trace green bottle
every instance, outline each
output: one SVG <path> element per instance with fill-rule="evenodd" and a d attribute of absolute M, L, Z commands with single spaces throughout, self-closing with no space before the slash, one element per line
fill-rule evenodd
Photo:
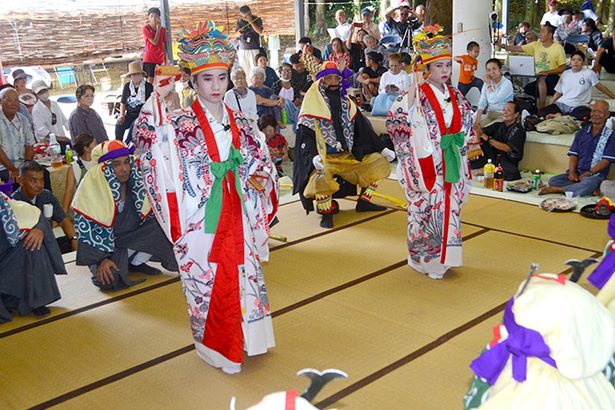
<path fill-rule="evenodd" d="M 70 147 L 67 147 L 65 151 L 65 154 L 66 164 L 71 165 L 73 161 L 73 153 Z"/>
<path fill-rule="evenodd" d="M 281 114 L 281 119 L 283 124 L 286 125 L 288 124 L 288 117 L 286 109 L 282 109 Z"/>

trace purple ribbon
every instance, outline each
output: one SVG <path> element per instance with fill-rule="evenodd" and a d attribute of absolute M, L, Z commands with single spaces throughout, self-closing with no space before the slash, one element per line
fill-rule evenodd
<path fill-rule="evenodd" d="M 101 156 L 98 160 L 99 164 L 104 162 L 110 160 L 125 156 L 128 156 L 134 153 L 136 147 L 132 146 L 129 148 L 121 148 L 110 151 L 106 154 Z"/>
<path fill-rule="evenodd" d="M 347 68 L 340 72 L 338 68 L 328 68 L 317 73 L 316 76 L 317 80 L 327 75 L 332 74 L 340 76 L 342 78 L 341 87 L 341 94 L 343 98 L 346 94 L 347 89 L 352 85 L 349 79 L 354 75 L 353 71 Z"/>
<path fill-rule="evenodd" d="M 506 364 L 512 354 L 512 372 L 514 379 L 518 382 L 525 382 L 527 374 L 527 361 L 528 357 L 536 357 L 553 367 L 557 368 L 555 361 L 549 356 L 550 350 L 541 335 L 537 331 L 521 326 L 516 323 L 512 309 L 514 298 L 508 302 L 505 310 L 503 323 L 508 333 L 508 338 L 487 350 L 471 363 L 470 367 L 478 377 L 484 379 L 491 385 L 495 384 Z"/>
<path fill-rule="evenodd" d="M 602 289 L 606 283 L 610 280 L 615 270 L 615 252 L 610 252 L 587 278 L 590 283 L 598 289 Z M 615 213 L 611 215 L 609 222 L 608 229 L 609 236 L 613 239 L 615 239 Z"/>

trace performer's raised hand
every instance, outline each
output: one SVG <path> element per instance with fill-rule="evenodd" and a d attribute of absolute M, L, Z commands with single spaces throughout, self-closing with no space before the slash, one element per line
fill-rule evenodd
<path fill-rule="evenodd" d="M 324 170 L 324 166 L 322 158 L 320 155 L 318 155 L 313 158 L 312 162 L 316 170 L 322 171 Z"/>
<path fill-rule="evenodd" d="M 381 152 L 381 154 L 388 160 L 386 161 L 392 162 L 394 161 L 396 157 L 395 152 L 391 150 L 388 148 L 384 148 Z"/>

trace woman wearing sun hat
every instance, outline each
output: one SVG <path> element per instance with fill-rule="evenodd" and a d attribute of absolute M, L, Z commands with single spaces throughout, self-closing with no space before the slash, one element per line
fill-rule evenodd
<path fill-rule="evenodd" d="M 126 75 L 131 80 L 125 84 L 123 89 L 120 107 L 120 113 L 117 119 L 117 123 L 115 129 L 115 134 L 116 140 L 123 141 L 124 137 L 125 131 L 130 130 L 125 141 L 128 144 L 132 138 L 132 126 L 145 102 L 150 96 L 153 90 L 153 86 L 145 80 L 146 74 L 143 69 L 140 62 L 134 61 L 129 64 L 129 69 Z"/>
<path fill-rule="evenodd" d="M 228 83 L 228 68 L 235 56 L 235 51 L 225 35 L 212 22 L 204 21 L 191 30 L 183 30 L 179 36 L 179 56 L 191 70 L 193 86 L 198 96 L 191 106 L 179 111 L 168 112 L 161 106 L 144 109 L 135 125 L 135 142 L 141 153 L 141 166 L 156 217 L 174 247 L 188 307 L 196 352 L 205 362 L 229 374 L 241 371 L 244 350 L 250 356 L 264 353 L 274 345 L 273 329 L 261 262 L 268 260 L 268 227 L 277 207 L 277 184 L 275 167 L 265 153 L 266 147 L 260 145 L 248 120 L 238 111 L 233 111 L 222 102 Z"/>

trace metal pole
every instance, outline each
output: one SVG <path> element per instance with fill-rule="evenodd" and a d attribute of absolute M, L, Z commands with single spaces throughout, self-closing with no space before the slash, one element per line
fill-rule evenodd
<path fill-rule="evenodd" d="M 168 61 L 171 62 L 173 61 L 173 55 L 171 35 L 171 29 L 170 10 L 168 0 L 160 0 L 160 6 L 162 21 L 162 26 L 166 29 L 165 47 L 165 51 Z"/>
<path fill-rule="evenodd" d="M 296 38 L 295 41 L 298 42 L 300 38 L 304 36 L 304 27 L 305 23 L 304 18 L 304 0 L 294 0 L 295 25 L 295 34 Z"/>

